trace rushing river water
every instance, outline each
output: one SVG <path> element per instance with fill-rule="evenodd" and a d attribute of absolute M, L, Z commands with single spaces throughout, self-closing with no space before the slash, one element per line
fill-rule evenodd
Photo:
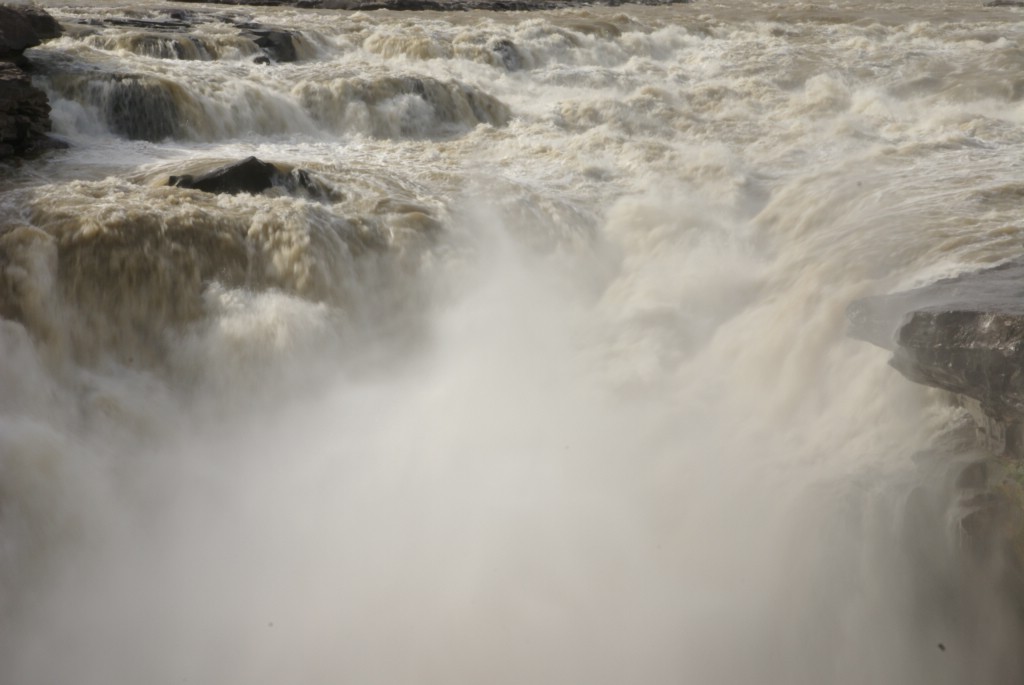
<path fill-rule="evenodd" d="M 886 366 L 887 353 L 845 336 L 849 301 L 1020 255 L 1024 231 L 1024 11 L 951 2 L 760 5 L 730 0 L 663 7 L 588 8 L 536 13 L 389 13 L 151 4 L 46 3 L 68 34 L 30 53 L 54 109 L 55 132 L 72 147 L 0 173 L 0 681 L 6 685 L 311 684 L 959 685 L 1021 682 L 1019 625 L 988 570 L 968 563 L 951 511 L 957 460 L 929 446 L 959 416 L 939 393 L 911 384 Z M 165 185 L 170 175 L 199 172 L 249 156 L 308 171 L 309 186 L 219 196 Z M 236 25 L 249 20 L 298 32 L 297 62 L 268 64 Z M 188 34 L 109 24 L 126 17 L 165 21 L 183 9 L 194 13 Z"/>

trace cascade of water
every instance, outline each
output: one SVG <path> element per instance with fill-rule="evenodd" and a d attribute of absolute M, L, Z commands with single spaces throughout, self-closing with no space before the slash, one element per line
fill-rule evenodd
<path fill-rule="evenodd" d="M 589 682 L 806 684 L 1019 682 L 1020 611 L 998 582 L 1002 570 L 967 557 L 955 518 L 960 470 L 980 455 L 949 437 L 962 414 L 936 392 L 909 384 L 887 367 L 885 353 L 845 337 L 845 309 L 850 300 L 1002 259 L 1019 246 L 1022 26 L 962 7 L 882 7 L 864 0 L 823 8 L 742 7 L 728 1 L 662 8 L 587 8 L 530 14 L 403 14 L 202 7 L 172 20 L 157 3 L 115 9 L 93 1 L 51 9 L 73 31 L 35 50 L 36 82 L 50 93 L 56 132 L 73 146 L 0 179 L 0 681 L 13 683 L 248 682 Z M 303 182 L 270 184 L 259 193 L 216 194 L 171 183 L 253 155 Z M 295 61 L 272 58 L 252 30 L 296 37 Z"/>

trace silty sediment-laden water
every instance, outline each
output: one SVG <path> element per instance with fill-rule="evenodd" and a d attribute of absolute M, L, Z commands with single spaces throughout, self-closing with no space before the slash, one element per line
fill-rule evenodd
<path fill-rule="evenodd" d="M 845 337 L 844 309 L 850 300 L 1019 255 L 1021 236 L 1024 35 L 1016 9 L 851 2 L 827 8 L 702 2 L 663 8 L 587 8 L 535 13 L 363 13 L 209 6 L 48 4 L 68 32 L 31 53 L 67 150 L 5 172 L 0 182 L 0 680 L 18 685 L 41 683 L 755 683 L 799 684 L 1019 682 L 1019 627 L 1007 599 L 964 561 L 949 510 L 958 458 L 929 453 L 934 436 L 958 417 L 939 395 L 898 378 L 879 351 Z M 309 184 L 221 196 L 166 185 L 170 175 L 196 174 L 251 155 L 308 174 Z M 270 61 L 241 24 L 292 31 L 296 62 Z"/>

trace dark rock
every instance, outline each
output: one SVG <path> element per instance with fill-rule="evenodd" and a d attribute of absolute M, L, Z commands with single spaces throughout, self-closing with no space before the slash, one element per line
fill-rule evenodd
<path fill-rule="evenodd" d="M 19 8 L 0 5 L 0 60 L 15 61 L 20 61 L 25 50 L 41 44 L 41 39 L 32 26 L 32 22 L 26 13 Z"/>
<path fill-rule="evenodd" d="M 854 302 L 848 310 L 854 336 L 893 350 L 892 366 L 913 381 L 950 391 L 961 397 L 990 441 L 990 448 L 1000 454 L 1024 454 L 1024 270 L 1024 261 L 1014 261 L 997 267 L 944 280 L 928 286 L 896 294 L 866 298 Z"/>
<path fill-rule="evenodd" d="M 961 456 L 974 457 L 957 475 L 954 484 L 957 498 L 948 514 L 956 526 L 957 539 L 968 566 L 977 563 L 984 573 L 985 582 L 997 585 L 1020 616 L 1024 617 L 1024 259 L 904 292 L 862 299 L 848 308 L 854 335 L 894 350 L 890 364 L 911 380 L 951 392 L 953 399 L 967 409 L 975 426 L 975 446 L 957 450 Z"/>
<path fill-rule="evenodd" d="M 244 160 L 227 165 L 197 176 L 188 174 L 169 177 L 168 185 L 218 194 L 237 194 L 242 193 L 259 194 L 273 187 L 283 187 L 293 192 L 300 189 L 313 196 L 320 196 L 324 194 L 324 190 L 308 171 L 301 169 L 286 171 L 274 164 L 260 160 L 255 157 L 249 157 Z"/>
<path fill-rule="evenodd" d="M 17 8 L 27 19 L 33 30 L 40 39 L 44 41 L 57 38 L 61 36 L 63 32 L 60 24 L 48 13 L 40 8 L 29 6 L 26 6 Z"/>
<path fill-rule="evenodd" d="M 50 107 L 45 93 L 33 86 L 28 76 L 18 67 L 9 63 L 0 63 L 0 158 L 14 154 L 24 154 L 40 150 L 47 139 L 46 135 L 51 126 L 49 117 Z"/>
<path fill-rule="evenodd" d="M 984 7 L 1024 7 L 1024 2 L 1017 0 L 993 0 L 984 3 Z"/>
<path fill-rule="evenodd" d="M 16 154 L 22 155 L 34 153 L 59 145 L 46 136 L 51 127 L 49 103 L 45 94 L 33 86 L 21 67 L 29 67 L 24 51 L 40 44 L 44 40 L 58 37 L 61 33 L 60 25 L 45 11 L 32 7 L 17 7 L 0 5 L 0 158 Z"/>
<path fill-rule="evenodd" d="M 225 193 L 234 194 L 243 193 L 258 194 L 271 187 L 282 177 L 281 171 L 274 165 L 260 160 L 255 157 L 250 157 L 243 160 L 198 176 L 187 175 L 170 176 L 168 184 L 177 187 L 195 189 L 210 193 Z"/>
<path fill-rule="evenodd" d="M 26 62 L 23 54 L 25 50 L 40 45 L 42 41 L 61 36 L 61 26 L 51 15 L 40 9 L 32 7 L 19 7 L 0 5 L 0 61 L 11 61 L 23 66 Z"/>
<path fill-rule="evenodd" d="M 298 36 L 294 32 L 255 24 L 240 24 L 240 28 L 245 29 L 242 35 L 248 38 L 261 48 L 270 59 L 276 62 L 294 62 L 298 60 L 298 54 L 296 43 Z"/>

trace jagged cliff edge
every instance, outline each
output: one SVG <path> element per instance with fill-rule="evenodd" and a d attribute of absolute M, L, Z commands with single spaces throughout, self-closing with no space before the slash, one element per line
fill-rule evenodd
<path fill-rule="evenodd" d="M 949 392 L 951 402 L 963 407 L 973 426 L 973 438 L 951 448 L 971 456 L 956 480 L 965 505 L 955 523 L 968 553 L 997 568 L 999 581 L 1024 610 L 1024 259 L 1015 260 L 995 267 L 954 277 L 912 290 L 860 299 L 849 305 L 850 334 L 894 352 L 889 364 L 910 380 Z"/>

